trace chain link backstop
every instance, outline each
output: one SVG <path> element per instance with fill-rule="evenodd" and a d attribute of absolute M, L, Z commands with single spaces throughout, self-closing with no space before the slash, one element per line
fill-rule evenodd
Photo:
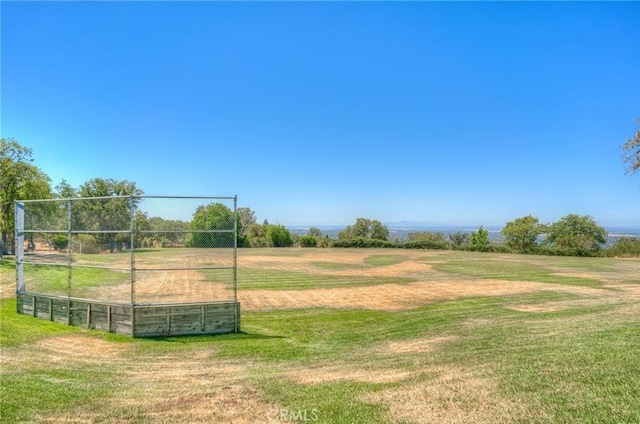
<path fill-rule="evenodd" d="M 126 333 L 136 336 L 208 333 L 239 331 L 239 306 L 237 298 L 237 198 L 233 197 L 110 196 L 106 197 L 15 201 L 16 277 L 17 281 L 18 311 L 50 320 Z M 112 316 L 120 320 L 113 323 Z"/>

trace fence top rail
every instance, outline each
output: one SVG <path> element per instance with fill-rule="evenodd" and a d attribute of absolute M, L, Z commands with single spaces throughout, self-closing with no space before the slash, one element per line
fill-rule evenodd
<path fill-rule="evenodd" d="M 165 195 L 167 196 L 157 195 L 122 195 L 118 196 L 87 197 L 58 198 L 42 199 L 14 200 L 14 203 L 24 203 L 47 202 L 75 201 L 88 200 L 102 200 L 125 199 L 198 199 L 221 200 L 237 200 L 237 196 L 173 196 Z"/>

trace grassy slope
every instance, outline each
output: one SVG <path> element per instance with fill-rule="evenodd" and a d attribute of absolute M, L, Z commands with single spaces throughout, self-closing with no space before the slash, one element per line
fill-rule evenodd
<path fill-rule="evenodd" d="M 505 297 L 483 297 L 443 302 L 403 312 L 315 309 L 243 313 L 243 334 L 219 336 L 138 340 L 54 324 L 15 315 L 15 300 L 3 300 L 0 315 L 2 330 L 0 340 L 6 355 L 29 361 L 40 340 L 63 335 L 83 335 L 116 344 L 124 343 L 132 348 L 120 356 L 117 366 L 68 361 L 32 368 L 2 366 L 2 421 L 32 420 L 62 412 L 91 414 L 94 419 L 110 422 L 154 422 L 147 411 L 132 411 L 108 401 L 137 393 L 141 389 L 127 379 L 127 371 L 141 363 L 158 361 L 169 355 L 188 356 L 203 349 L 210 349 L 210 355 L 201 361 L 203 368 L 228 360 L 246 367 L 246 377 L 267 401 L 282 407 L 317 411 L 318 422 L 391 422 L 388 404 L 371 402 L 370 396 L 389 390 L 398 390 L 433 381 L 436 370 L 446 367 L 497 381 L 495 397 L 516 402 L 522 408 L 516 418 L 523 422 L 640 422 L 640 362 L 636 359 L 640 346 L 640 309 L 632 298 L 627 305 L 602 306 L 543 313 L 518 312 L 504 307 L 513 303 L 534 304 L 571 298 L 568 294 L 547 292 Z M 467 255 L 447 255 L 439 270 L 453 275 L 538 281 L 596 286 L 590 282 L 569 280 L 553 274 L 553 270 L 597 271 L 636 285 L 632 271 L 624 278 L 616 276 L 617 262 L 605 259 L 584 262 L 537 258 L 533 264 L 525 257 L 515 265 L 502 261 L 498 255 Z M 410 372 L 411 377 L 388 383 L 343 380 L 304 384 L 291 377 L 328 366 L 343 369 L 391 370 Z M 409 351 L 398 355 L 385 349 L 390 342 L 444 338 L 434 351 Z M 454 399 L 471 413 L 480 405 L 464 405 L 464 399 Z M 398 259 L 373 259 L 395 263 Z M 207 381 L 196 381 L 199 385 L 215 384 Z"/>

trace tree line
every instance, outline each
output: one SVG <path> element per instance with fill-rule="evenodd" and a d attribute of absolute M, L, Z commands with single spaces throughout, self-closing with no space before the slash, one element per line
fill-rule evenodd
<path fill-rule="evenodd" d="M 607 231 L 590 216 L 570 214 L 551 224 L 541 224 L 536 216 L 528 215 L 508 222 L 501 232 L 505 243 L 490 242 L 487 230 L 482 227 L 471 233 L 460 232 L 446 236 L 442 233 L 425 231 L 410 233 L 405 240 L 389 240 L 389 229 L 379 221 L 361 217 L 338 234 L 337 239 L 325 235 L 317 228 L 312 228 L 304 235 L 292 234 L 284 225 L 257 222 L 256 213 L 247 207 L 239 207 L 235 216 L 228 207 L 219 202 L 198 207 L 190 222 L 150 217 L 140 210 L 135 213 L 135 228 L 141 230 L 133 236 L 136 247 L 227 247 L 233 245 L 234 237 L 239 247 L 387 247 L 433 249 L 450 249 L 495 252 L 516 252 L 538 254 L 588 256 L 597 255 L 640 255 L 640 240 L 635 237 L 621 237 L 611 246 L 606 246 Z M 94 178 L 74 188 L 64 180 L 54 187 L 46 173 L 33 164 L 33 150 L 10 138 L 0 140 L 0 228 L 1 252 L 6 254 L 13 249 L 14 227 L 13 200 L 126 196 L 139 196 L 145 193 L 133 182 L 110 179 Z M 124 202 L 97 202 L 84 204 L 74 216 L 76 228 L 92 230 L 121 225 L 131 219 L 127 212 L 130 206 Z M 110 253 L 132 240 L 124 236 L 106 232 L 93 234 L 77 234 L 76 241 L 83 244 L 85 253 L 99 250 L 98 245 L 107 245 Z M 632 174 L 640 170 L 640 119 L 639 126 L 635 135 L 622 145 L 627 172 Z M 67 247 L 68 237 L 61 235 L 47 241 L 60 250 Z M 44 205 L 39 213 L 40 218 L 50 220 L 61 211 L 49 210 Z M 225 231 L 202 231 L 207 230 L 228 230 L 235 227 L 236 233 Z"/>

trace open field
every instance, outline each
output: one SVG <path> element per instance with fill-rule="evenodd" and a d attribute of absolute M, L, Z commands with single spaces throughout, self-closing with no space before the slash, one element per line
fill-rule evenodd
<path fill-rule="evenodd" d="M 242 333 L 219 336 L 181 337 L 143 340 L 56 324 L 15 314 L 13 262 L 4 262 L 0 276 L 2 329 L 1 422 L 224 423 L 330 422 L 335 423 L 443 423 L 494 422 L 559 423 L 590 422 L 640 424 L 640 259 L 585 258 L 487 254 L 466 252 L 365 249 L 239 249 L 239 298 L 243 309 Z M 188 282 L 167 277 L 144 286 L 158 295 L 189 297 L 228 295 L 228 289 L 213 272 L 195 274 Z M 149 251 L 165 264 L 164 254 L 183 262 L 193 255 L 193 249 Z M 116 278 L 109 286 L 87 284 L 86 289 L 110 293 L 123 289 Z M 95 256 L 92 260 L 119 261 L 116 254 Z"/>

